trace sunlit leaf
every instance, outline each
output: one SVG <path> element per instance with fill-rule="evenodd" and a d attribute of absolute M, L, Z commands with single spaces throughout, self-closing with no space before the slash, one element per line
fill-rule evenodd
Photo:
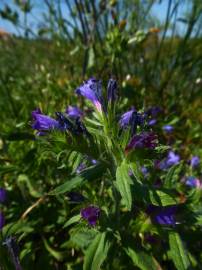
<path fill-rule="evenodd" d="M 85 254 L 83 270 L 99 270 L 102 264 L 106 258 L 107 256 L 108 251 L 110 247 L 110 244 L 106 236 L 106 232 L 102 232 L 104 233 L 99 233 L 92 242 L 88 248 Z"/>

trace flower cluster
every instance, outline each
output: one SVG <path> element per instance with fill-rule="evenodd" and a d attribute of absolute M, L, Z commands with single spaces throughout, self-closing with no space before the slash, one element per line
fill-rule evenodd
<path fill-rule="evenodd" d="M 33 120 L 32 128 L 38 131 L 37 135 L 45 135 L 47 131 L 56 130 L 62 131 L 66 131 L 68 130 L 75 134 L 79 134 L 82 133 L 87 134 L 87 131 L 84 125 L 81 120 L 81 116 L 83 116 L 83 113 L 76 107 L 69 106 L 66 110 L 66 113 L 58 112 L 54 113 L 56 114 L 56 119 L 55 119 L 43 114 L 40 109 L 36 109 L 36 110 L 32 112 L 32 116 Z"/>
<path fill-rule="evenodd" d="M 162 111 L 161 107 L 150 107 L 147 111 L 140 113 L 133 107 L 121 115 L 118 123 L 120 128 L 118 135 L 126 134 L 127 140 L 122 150 L 126 154 L 131 151 L 138 149 L 145 149 L 152 150 L 156 148 L 158 144 L 158 136 L 152 131 L 152 127 L 157 123 L 157 117 Z M 79 135 L 83 134 L 88 135 L 88 131 L 82 121 L 83 119 L 85 121 L 83 112 L 78 108 L 74 106 L 68 106 L 65 112 L 56 112 L 56 117 L 55 119 L 43 114 L 39 109 L 32 112 L 33 122 L 34 120 L 32 127 L 38 131 L 40 135 L 46 134 L 47 131 L 58 130 L 62 132 L 69 131 L 75 135 Z M 103 115 L 97 118 L 102 121 L 101 126 L 105 127 L 105 120 L 108 121 L 108 115 L 112 112 L 108 110 L 113 108 L 112 104 L 116 104 L 115 102 L 118 98 L 118 86 L 116 80 L 110 79 L 107 86 L 107 101 L 104 101 L 102 90 L 102 85 L 101 81 L 91 77 L 75 90 L 76 94 L 84 97 L 90 101 L 96 109 L 97 116 Z M 176 219 L 177 205 L 163 206 L 149 205 L 146 210 L 146 212 L 150 217 L 154 224 L 173 226 L 176 224 Z M 81 209 L 80 214 L 82 218 L 87 221 L 88 225 L 92 227 L 96 226 L 98 220 L 100 216 L 101 210 L 98 206 L 90 205 Z M 166 170 L 175 165 L 180 163 L 181 157 L 175 151 L 170 150 L 164 159 L 155 161 L 154 169 Z M 84 196 L 77 192 L 71 191 L 66 195 L 71 203 L 83 203 L 87 200 Z M 92 158 L 87 157 L 76 167 L 74 173 L 79 174 L 86 168 L 88 163 L 95 164 L 98 162 Z M 201 187 L 201 181 L 195 177 L 187 177 L 185 183 L 189 187 Z M 188 164 L 193 168 L 197 168 L 200 162 L 199 157 L 193 155 Z M 147 167 L 141 164 L 141 171 L 145 180 L 149 179 L 150 173 Z M 175 128 L 171 125 L 164 125 L 162 128 L 165 133 L 171 133 Z M 159 185 L 158 179 L 156 179 L 153 185 L 154 190 L 162 185 L 162 181 Z M 133 172 L 130 168 L 127 173 L 131 177 L 133 177 Z M 109 128 L 109 123 L 107 123 L 107 128 Z M 114 119 L 118 119 L 116 115 Z M 126 158 L 130 158 L 128 154 Z M 2 217 L 2 224 L 4 221 Z"/>

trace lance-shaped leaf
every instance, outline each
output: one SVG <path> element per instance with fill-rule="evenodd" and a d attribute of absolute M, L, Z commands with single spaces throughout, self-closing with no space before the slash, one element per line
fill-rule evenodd
<path fill-rule="evenodd" d="M 67 221 L 64 225 L 63 228 L 65 228 L 75 223 L 78 223 L 81 218 L 81 216 L 79 213 L 78 215 L 74 216 Z"/>
<path fill-rule="evenodd" d="M 46 239 L 44 237 L 43 239 L 44 245 L 46 249 L 50 254 L 52 256 L 58 261 L 62 261 L 63 260 L 65 256 L 65 252 L 62 252 L 58 251 L 52 247 L 50 245 Z"/>
<path fill-rule="evenodd" d="M 126 162 L 124 160 L 121 165 L 117 168 L 116 175 L 116 186 L 120 193 L 122 198 L 123 203 L 124 203 L 128 210 L 131 210 L 132 204 L 132 199 L 131 186 L 133 183 L 129 175 L 129 168 L 128 164 L 124 163 Z"/>
<path fill-rule="evenodd" d="M 92 166 L 82 171 L 79 175 L 72 178 L 61 185 L 60 185 L 50 192 L 49 191 L 49 195 L 55 195 L 62 194 L 68 192 L 77 187 L 80 185 L 85 183 L 85 181 L 90 181 L 100 177 L 104 172 L 107 169 L 101 164 L 99 164 L 95 166 Z"/>
<path fill-rule="evenodd" d="M 174 196 L 167 191 L 163 190 L 165 191 L 159 190 L 149 190 L 149 194 L 151 203 L 158 206 L 167 206 L 177 204 L 178 201 L 177 200 Z"/>
<path fill-rule="evenodd" d="M 83 269 L 84 270 L 99 270 L 102 264 L 106 258 L 107 256 L 108 251 L 110 247 L 110 243 L 107 239 L 106 231 L 102 233 L 98 233 L 97 235 L 91 243 L 87 250 L 85 254 Z"/>
<path fill-rule="evenodd" d="M 157 261 L 150 255 L 143 251 L 136 251 L 130 248 L 128 248 L 127 247 L 126 252 L 128 255 L 132 260 L 134 265 L 143 270 L 161 270 L 161 268 Z"/>
<path fill-rule="evenodd" d="M 169 242 L 170 248 L 169 255 L 173 262 L 177 270 L 185 270 L 190 269 L 190 263 L 187 251 L 186 250 L 178 233 L 176 232 L 170 232 L 169 235 Z"/>
<path fill-rule="evenodd" d="M 177 164 L 173 166 L 169 169 L 164 181 L 164 186 L 167 188 L 172 188 L 177 181 L 179 177 L 179 174 L 182 168 L 182 164 L 180 163 L 181 164 Z"/>
<path fill-rule="evenodd" d="M 79 176 L 76 177 L 72 178 L 72 179 L 65 182 L 64 184 L 60 185 L 50 192 L 49 191 L 49 195 L 56 195 L 65 193 L 70 191 L 80 185 L 84 180 L 85 179 Z"/>

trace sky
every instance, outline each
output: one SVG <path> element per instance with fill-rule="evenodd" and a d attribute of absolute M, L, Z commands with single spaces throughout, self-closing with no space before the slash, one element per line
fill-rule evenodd
<path fill-rule="evenodd" d="M 43 14 L 45 11 L 45 5 L 44 0 L 32 0 L 32 3 L 34 3 L 34 8 L 32 12 L 32 15 L 28 16 L 28 21 L 30 26 L 31 24 L 32 28 L 32 29 L 36 29 L 39 24 L 43 22 Z M 152 14 L 157 17 L 159 21 L 165 21 L 168 4 L 169 0 L 164 0 L 162 1 L 156 1 L 152 8 Z M 17 31 L 17 30 L 13 24 L 8 21 L 3 19 L 0 16 L 0 29 L 2 29 L 6 31 L 6 32 L 13 33 L 17 35 L 21 33 Z M 16 9 L 15 5 L 13 4 L 14 0 L 0 0 L 0 9 L 4 9 L 3 8 L 7 3 L 12 9 Z M 66 15 L 68 11 L 66 4 L 62 4 L 62 13 Z M 184 26 L 182 23 L 178 23 L 178 32 L 184 32 Z M 187 5 L 185 5 L 185 6 L 181 8 L 179 16 L 182 16 L 185 11 L 186 11 Z M 20 13 L 20 19 L 23 20 L 23 15 L 24 14 Z M 158 3 L 161 2 L 161 4 Z"/>

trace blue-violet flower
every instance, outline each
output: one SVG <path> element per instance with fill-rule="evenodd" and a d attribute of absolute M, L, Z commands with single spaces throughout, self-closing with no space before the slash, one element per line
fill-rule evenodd
<path fill-rule="evenodd" d="M 85 97 L 93 103 L 99 112 L 103 111 L 102 110 L 102 89 L 101 81 L 94 78 L 90 78 L 90 79 L 84 82 L 81 86 L 76 89 L 76 93 Z"/>
<path fill-rule="evenodd" d="M 193 156 L 190 161 L 191 168 L 192 166 L 194 168 L 199 166 L 200 162 L 200 158 L 197 156 Z"/>
<path fill-rule="evenodd" d="M 147 210 L 147 213 L 151 215 L 153 221 L 158 224 L 163 225 L 174 225 L 176 224 L 175 217 L 176 212 L 177 208 L 177 206 L 176 205 L 166 206 L 166 207 L 150 205 Z"/>
<path fill-rule="evenodd" d="M 179 163 L 180 159 L 180 156 L 176 154 L 172 151 L 169 151 L 166 161 L 167 168 L 168 167 L 169 167 Z"/>
<path fill-rule="evenodd" d="M 135 134 L 138 124 L 139 126 L 143 125 L 144 121 L 144 116 L 139 113 L 134 109 L 134 108 L 129 111 L 128 111 L 122 115 L 120 120 L 119 123 L 122 129 L 125 129 L 129 127 L 131 128 L 131 131 L 132 135 Z"/>
<path fill-rule="evenodd" d="M 121 127 L 122 128 L 126 128 L 131 124 L 133 115 L 136 111 L 135 109 L 130 109 L 132 110 L 128 111 L 122 115 L 120 120 L 119 123 Z"/>
<path fill-rule="evenodd" d="M 188 176 L 185 182 L 186 185 L 192 188 L 201 188 L 202 186 L 202 184 L 200 180 L 193 176 L 189 176 L 189 178 Z"/>
<path fill-rule="evenodd" d="M 168 133 L 171 133 L 174 129 L 175 128 L 171 125 L 165 125 L 162 127 L 163 131 L 164 131 Z"/>
<path fill-rule="evenodd" d="M 36 110 L 32 112 L 32 115 L 34 122 L 32 125 L 32 128 L 41 132 L 46 131 L 47 131 L 55 129 L 59 129 L 60 127 L 59 122 L 56 120 L 46 115 L 42 114 L 41 110 L 40 109 L 36 109 Z"/>
<path fill-rule="evenodd" d="M 157 122 L 157 120 L 155 119 L 150 119 L 148 122 L 149 127 L 150 126 L 154 126 Z"/>
<path fill-rule="evenodd" d="M 75 118 L 79 118 L 83 116 L 83 113 L 78 107 L 74 106 L 68 106 L 66 110 L 67 115 L 70 117 Z"/>

